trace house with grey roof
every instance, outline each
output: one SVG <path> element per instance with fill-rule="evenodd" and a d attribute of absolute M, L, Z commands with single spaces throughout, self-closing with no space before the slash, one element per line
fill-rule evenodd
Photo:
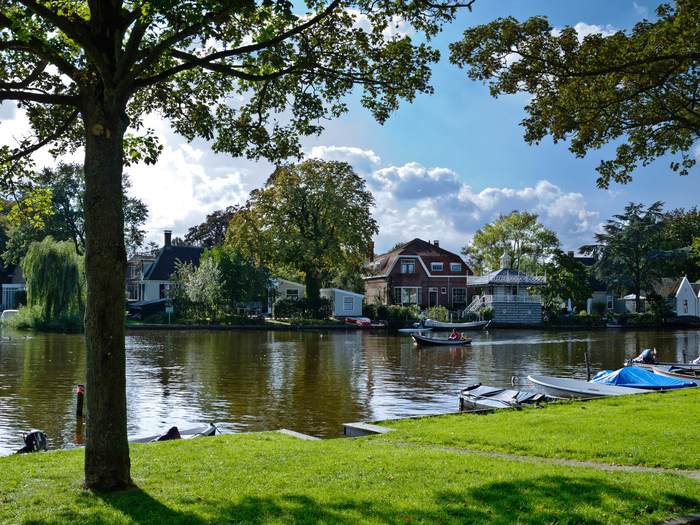
<path fill-rule="evenodd" d="M 482 276 L 467 276 L 467 286 L 473 299 L 465 311 L 472 312 L 477 312 L 484 307 L 493 307 L 493 321 L 498 323 L 511 324 L 537 324 L 542 322 L 542 307 L 541 296 L 531 293 L 531 290 L 544 285 L 546 281 L 546 277 L 532 276 L 511 268 L 511 258 L 506 253 L 501 257 L 499 269 Z"/>

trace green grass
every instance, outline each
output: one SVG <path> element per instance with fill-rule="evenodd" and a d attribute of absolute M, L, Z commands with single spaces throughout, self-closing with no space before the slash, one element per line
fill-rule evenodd
<path fill-rule="evenodd" d="M 410 446 L 400 446 L 374 439 L 336 440 L 309 442 L 278 434 L 248 434 L 137 446 L 132 447 L 132 470 L 137 489 L 115 494 L 100 495 L 81 490 L 82 450 L 0 458 L 0 524 L 141 524 L 275 523 L 387 524 L 420 523 L 648 523 L 700 510 L 700 484 L 681 475 L 604 472 L 586 468 L 524 463 Z"/>
<path fill-rule="evenodd" d="M 397 429 L 379 439 L 439 445 L 544 457 L 569 458 L 632 465 L 661 466 L 671 468 L 700 469 L 700 388 L 671 392 L 657 393 L 600 400 L 549 405 L 539 409 L 530 408 L 519 411 L 502 411 L 484 415 L 464 414 L 431 418 L 385 422 L 381 424 Z"/>

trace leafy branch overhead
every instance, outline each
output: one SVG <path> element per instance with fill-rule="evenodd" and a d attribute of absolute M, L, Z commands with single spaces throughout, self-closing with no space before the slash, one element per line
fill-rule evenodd
<path fill-rule="evenodd" d="M 369 0 L 324 2 L 308 1 L 305 13 L 297 13 L 287 1 L 265 1 L 261 6 L 249 1 L 134 2 L 76 2 L 25 0 L 1 0 L 0 5 L 0 101 L 15 101 L 27 111 L 35 136 L 22 139 L 16 148 L 5 147 L 0 153 L 0 162 L 5 178 L 16 175 L 28 155 L 47 144 L 59 152 L 72 151 L 82 145 L 85 112 L 94 96 L 124 106 L 132 133 L 125 138 L 124 162 L 154 161 L 161 149 L 151 130 L 145 129 L 141 116 L 158 111 L 186 138 L 202 137 L 212 141 L 215 151 L 277 160 L 300 154 L 299 136 L 321 132 L 323 121 L 347 111 L 342 97 L 360 85 L 362 103 L 382 123 L 402 100 L 412 100 L 418 92 L 431 92 L 429 67 L 440 55 L 428 44 L 444 23 L 453 20 L 459 7 L 471 7 L 473 0 L 465 4 L 453 2 L 435 3 L 420 1 L 409 4 Z M 419 44 L 394 30 L 399 21 L 426 36 Z M 116 131 L 105 124 L 92 124 L 89 133 L 108 136 Z"/>
<path fill-rule="evenodd" d="M 658 20 L 638 22 L 630 32 L 619 31 L 611 35 L 593 34 L 581 37 L 574 28 L 555 29 L 545 17 L 534 17 L 522 22 L 510 17 L 465 30 L 462 40 L 451 45 L 451 62 L 468 69 L 469 78 L 488 82 L 493 97 L 526 91 L 533 96 L 525 107 L 528 116 L 522 122 L 527 143 L 537 143 L 549 134 L 555 141 L 568 140 L 570 150 L 579 158 L 611 142 L 618 144 L 615 159 L 602 161 L 597 169 L 599 187 L 608 187 L 611 181 L 622 183 L 630 181 L 634 170 L 668 154 L 672 155 L 671 170 L 686 176 L 697 161 L 691 148 L 700 138 L 700 3 L 695 0 L 677 0 L 675 8 L 663 3 L 657 10 Z"/>

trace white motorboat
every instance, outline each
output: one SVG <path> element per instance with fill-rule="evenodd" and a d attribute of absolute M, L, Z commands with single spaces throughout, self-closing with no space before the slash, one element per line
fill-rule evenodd
<path fill-rule="evenodd" d="M 474 330 L 485 329 L 492 321 L 477 321 L 462 323 L 443 322 L 430 319 L 426 319 L 423 323 L 424 326 L 429 328 L 447 330 Z"/>
<path fill-rule="evenodd" d="M 420 334 L 430 332 L 433 330 L 430 328 L 415 327 L 413 328 L 406 328 L 398 329 L 399 334 L 400 333 L 407 334 Z"/>
<path fill-rule="evenodd" d="M 577 398 L 581 399 L 647 393 L 651 391 L 649 390 L 594 383 L 583 380 L 540 375 L 529 375 L 528 379 L 534 386 L 536 391 L 553 397 L 562 398 Z"/>

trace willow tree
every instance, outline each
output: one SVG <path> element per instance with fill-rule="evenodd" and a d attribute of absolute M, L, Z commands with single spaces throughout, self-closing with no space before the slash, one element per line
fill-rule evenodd
<path fill-rule="evenodd" d="M 671 158 L 670 169 L 686 176 L 697 161 L 692 147 L 700 138 L 700 2 L 696 0 L 677 0 L 674 7 L 664 3 L 658 7 L 656 21 L 639 21 L 630 31 L 618 31 L 607 36 L 599 33 L 582 36 L 572 27 L 554 28 L 546 17 L 537 16 L 521 22 L 509 17 L 467 29 L 462 40 L 451 45 L 451 62 L 467 69 L 470 78 L 487 82 L 493 97 L 523 92 L 531 94 L 525 109 L 528 115 L 522 122 L 527 143 L 537 143 L 548 135 L 556 141 L 566 140 L 571 151 L 579 158 L 609 143 L 617 143 L 615 159 L 602 160 L 597 169 L 599 187 L 607 187 L 611 181 L 622 183 L 630 181 L 635 168 L 667 155 Z"/>
<path fill-rule="evenodd" d="M 21 264 L 23 273 L 26 283 L 28 307 L 39 309 L 42 323 L 47 324 L 61 320 L 80 319 L 83 308 L 83 292 L 81 267 L 82 263 L 73 244 L 68 241 L 56 241 L 49 236 L 43 240 L 31 244 Z"/>
<path fill-rule="evenodd" d="M 124 323 L 125 251 L 123 237 L 122 173 L 124 162 L 154 161 L 159 149 L 153 132 L 144 128 L 143 116 L 153 112 L 169 120 L 174 130 L 189 140 L 199 137 L 210 140 L 215 151 L 276 161 L 300 153 L 299 137 L 320 132 L 322 122 L 346 112 L 344 97 L 357 86 L 362 104 L 382 123 L 402 100 L 411 100 L 419 93 L 430 93 L 430 65 L 440 58 L 429 42 L 446 23 L 454 19 L 460 6 L 470 7 L 474 0 L 459 5 L 458 0 L 418 0 L 409 3 L 386 0 L 306 0 L 305 8 L 288 1 L 160 0 L 0 0 L 0 101 L 15 100 L 26 113 L 36 136 L 23 138 L 17 148 L 0 148 L 0 167 L 6 177 L 31 174 L 29 154 L 46 145 L 56 154 L 84 146 L 87 299 L 86 318 L 88 415 L 85 457 L 85 486 L 107 490 L 131 484 L 126 422 Z"/>

